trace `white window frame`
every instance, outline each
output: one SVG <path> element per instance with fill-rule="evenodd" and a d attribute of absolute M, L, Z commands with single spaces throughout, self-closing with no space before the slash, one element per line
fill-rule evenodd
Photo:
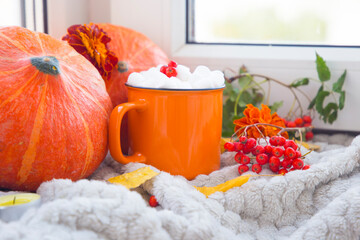
<path fill-rule="evenodd" d="M 25 16 L 23 17 L 25 17 L 24 24 L 25 22 L 25 27 L 31 30 L 39 32 L 45 32 L 47 31 L 46 26 L 44 21 L 45 19 L 43 15 L 47 13 L 44 5 L 44 1 L 42 0 L 23 0 L 24 4 L 25 12 L 24 11 Z"/>

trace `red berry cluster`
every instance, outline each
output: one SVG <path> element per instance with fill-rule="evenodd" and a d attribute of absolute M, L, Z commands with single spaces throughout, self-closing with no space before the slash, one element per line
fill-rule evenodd
<path fill-rule="evenodd" d="M 293 121 L 288 121 L 284 119 L 284 120 L 286 127 L 290 128 L 301 127 L 311 127 L 312 125 L 312 119 L 310 116 L 306 115 L 303 116 L 298 118 L 297 118 Z M 311 130 L 307 130 L 309 131 L 306 131 L 305 137 L 307 141 L 312 140 L 314 135 L 312 131 Z"/>
<path fill-rule="evenodd" d="M 249 171 L 249 164 L 253 172 L 260 173 L 262 170 L 262 166 L 268 164 L 270 169 L 274 172 L 280 174 L 285 174 L 289 171 L 298 170 L 305 170 L 309 168 L 309 165 L 305 165 L 302 159 L 302 155 L 297 144 L 292 140 L 288 140 L 281 136 L 272 136 L 269 140 L 269 144 L 264 146 L 260 144 L 253 138 L 248 138 L 244 136 L 241 136 L 238 142 L 226 142 L 224 147 L 227 151 L 236 152 L 235 159 L 240 165 L 238 169 L 240 175 L 245 172 Z M 255 162 L 250 160 L 255 158 Z"/>
<path fill-rule="evenodd" d="M 176 77 L 177 75 L 176 66 L 177 68 L 177 63 L 173 61 L 171 61 L 167 64 L 169 65 L 164 65 L 160 68 L 160 72 L 164 73 L 166 76 L 170 78 L 171 77 Z"/>

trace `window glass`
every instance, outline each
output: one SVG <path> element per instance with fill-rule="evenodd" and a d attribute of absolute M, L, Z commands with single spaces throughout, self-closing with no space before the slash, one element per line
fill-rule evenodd
<path fill-rule="evenodd" d="M 360 13 L 359 15 L 360 4 L 360 0 L 221 0 L 188 0 L 188 32 L 187 41 L 191 43 L 225 43 L 279 45 L 310 45 L 343 46 L 360 46 L 360 28 L 357 26 L 360 21 Z"/>
<path fill-rule="evenodd" d="M 0 26 L 11 26 L 9 25 L 23 26 L 22 23 L 22 18 L 21 5 L 20 0 L 0 0 Z"/>

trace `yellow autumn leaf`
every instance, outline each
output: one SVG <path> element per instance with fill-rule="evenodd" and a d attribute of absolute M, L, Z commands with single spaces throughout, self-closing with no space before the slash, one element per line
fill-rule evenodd
<path fill-rule="evenodd" d="M 299 145 L 301 144 L 304 147 L 309 150 L 313 150 L 315 151 L 320 150 L 320 146 L 318 145 L 313 144 L 311 143 L 305 142 L 301 142 L 297 140 L 294 141 Z"/>
<path fill-rule="evenodd" d="M 111 182 L 110 183 L 122 185 L 129 189 L 135 188 L 137 187 L 156 176 L 160 174 L 159 173 L 154 171 L 149 167 L 143 167 L 131 172 L 127 173 L 114 177 L 108 179 L 107 181 Z"/>
<path fill-rule="evenodd" d="M 224 192 L 225 192 L 232 188 L 241 186 L 247 182 L 252 175 L 243 175 L 225 182 L 216 186 L 212 187 L 197 187 L 195 186 L 196 189 L 202 193 L 207 197 L 214 193 L 219 191 Z"/>

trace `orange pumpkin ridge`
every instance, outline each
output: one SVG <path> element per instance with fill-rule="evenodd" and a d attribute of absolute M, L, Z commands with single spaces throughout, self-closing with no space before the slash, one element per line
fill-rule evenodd
<path fill-rule="evenodd" d="M 40 137 L 40 133 L 43 123 L 44 118 L 44 114 L 46 110 L 46 105 L 45 100 L 48 83 L 47 82 L 47 77 L 49 76 L 46 76 L 43 87 L 41 87 L 41 97 L 37 113 L 36 114 L 34 125 L 32 129 L 32 131 L 28 147 L 24 155 L 23 156 L 23 160 L 22 160 L 20 169 L 18 173 L 17 179 L 17 184 L 20 185 L 24 183 L 27 179 L 32 168 L 32 165 L 35 160 L 36 154 L 36 146 L 38 143 Z"/>
<path fill-rule="evenodd" d="M 19 27 L 0 27 L 0 174 L 0 188 L 24 191 L 35 191 L 42 182 L 51 180 L 55 178 L 66 178 L 74 181 L 88 176 L 94 172 L 106 156 L 108 149 L 108 137 L 107 133 L 109 116 L 112 109 L 112 104 L 102 77 L 94 66 L 65 42 L 57 40 L 46 34 L 38 33 Z"/>

